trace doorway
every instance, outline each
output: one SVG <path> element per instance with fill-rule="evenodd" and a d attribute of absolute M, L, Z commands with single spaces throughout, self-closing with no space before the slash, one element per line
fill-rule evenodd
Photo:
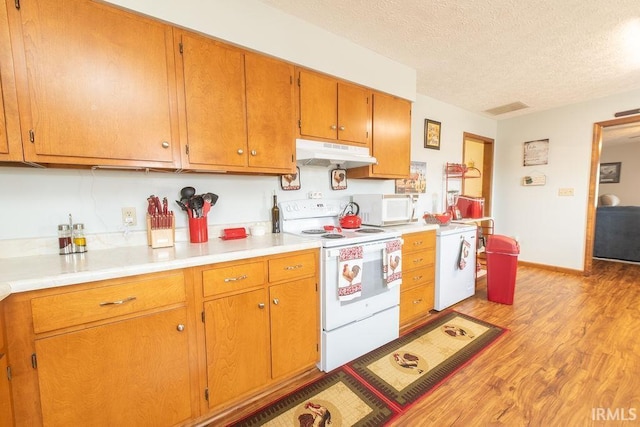
<path fill-rule="evenodd" d="M 593 266 L 593 250 L 595 230 L 595 216 L 596 212 L 599 187 L 599 169 L 602 147 L 604 129 L 616 126 L 624 125 L 632 123 L 640 123 L 640 116 L 633 116 L 623 118 L 600 122 L 594 124 L 591 161 L 591 167 L 587 213 L 587 224 L 585 248 L 584 275 L 591 275 Z"/>
<path fill-rule="evenodd" d="M 463 163 L 469 167 L 476 167 L 480 172 L 480 179 L 468 179 L 463 181 L 462 188 L 462 194 L 469 196 L 484 198 L 484 216 L 491 217 L 492 197 L 493 156 L 494 150 L 494 140 L 492 139 L 465 132 L 463 135 Z"/>

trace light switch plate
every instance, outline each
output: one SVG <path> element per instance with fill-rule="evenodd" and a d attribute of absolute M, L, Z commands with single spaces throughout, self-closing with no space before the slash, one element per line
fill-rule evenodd
<path fill-rule="evenodd" d="M 558 195 L 561 196 L 574 196 L 574 188 L 560 188 L 558 191 Z"/>

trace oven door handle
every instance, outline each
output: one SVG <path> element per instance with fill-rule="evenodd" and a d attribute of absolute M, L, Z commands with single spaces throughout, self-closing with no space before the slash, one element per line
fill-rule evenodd
<path fill-rule="evenodd" d="M 400 237 L 396 239 L 389 239 L 382 241 L 365 243 L 361 244 L 355 244 L 344 247 L 349 247 L 362 246 L 365 253 L 370 252 L 380 251 L 386 248 L 386 243 L 396 240 L 400 240 L 402 245 L 405 241 Z M 326 257 L 329 258 L 338 257 L 340 253 L 340 248 L 333 248 L 326 251 Z"/>

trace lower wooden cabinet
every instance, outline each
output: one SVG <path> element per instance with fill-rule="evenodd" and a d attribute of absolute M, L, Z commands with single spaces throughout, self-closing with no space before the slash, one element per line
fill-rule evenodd
<path fill-rule="evenodd" d="M 217 408 L 272 385 L 280 379 L 284 379 L 314 366 L 318 360 L 319 331 L 317 284 L 317 249 L 258 260 L 225 263 L 202 272 L 204 295 L 210 294 L 212 289 L 224 290 L 224 293 L 213 293 L 212 297 L 205 297 L 204 306 L 205 340 L 206 344 L 208 405 L 211 410 Z M 256 277 L 257 264 L 262 262 L 263 277 Z"/>
<path fill-rule="evenodd" d="M 214 415 L 314 367 L 318 360 L 319 331 L 318 274 L 319 250 L 313 249 L 198 267 L 15 294 L 0 302 L 0 425 L 30 426 L 121 425 L 150 426 L 184 426 Z M 8 365 L 12 368 L 11 382 L 4 374 Z"/>
<path fill-rule="evenodd" d="M 403 234 L 403 280 L 400 299 L 400 324 L 401 328 L 416 322 L 429 315 L 429 311 L 434 308 L 435 260 L 435 250 L 436 238 L 435 229 L 407 234 Z"/>

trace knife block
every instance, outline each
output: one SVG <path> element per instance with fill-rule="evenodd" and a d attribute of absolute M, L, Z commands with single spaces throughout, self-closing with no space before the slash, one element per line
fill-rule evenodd
<path fill-rule="evenodd" d="M 171 214 L 171 224 L 170 228 L 152 228 L 152 219 L 150 215 L 146 215 L 147 227 L 147 232 L 148 246 L 150 246 L 154 249 L 157 248 L 170 247 L 174 246 L 175 238 L 175 217 Z"/>

